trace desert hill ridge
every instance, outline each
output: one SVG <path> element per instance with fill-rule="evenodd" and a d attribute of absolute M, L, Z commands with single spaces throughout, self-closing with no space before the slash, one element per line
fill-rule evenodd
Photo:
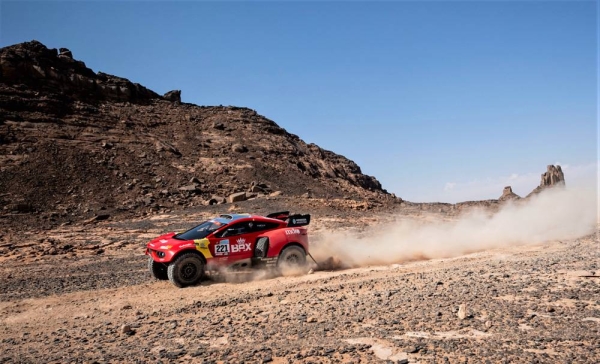
<path fill-rule="evenodd" d="M 5 226 L 25 227 L 32 225 L 39 227 L 118 216 L 137 216 L 205 205 L 230 203 L 257 198 L 271 199 L 290 198 L 289 204 L 311 197 L 316 203 L 337 209 L 367 210 L 380 207 L 389 211 L 400 203 L 409 208 L 458 211 L 473 207 L 493 207 L 504 201 L 521 199 L 507 186 L 499 199 L 456 203 L 410 203 L 388 193 L 376 178 L 363 174 L 359 166 L 347 158 L 304 141 L 252 109 L 232 106 L 201 106 L 181 102 L 181 90 L 174 90 L 161 95 L 127 79 L 90 70 L 66 48 L 50 49 L 38 41 L 33 41 L 0 48 L 0 218 Z M 549 166 L 540 184 L 528 197 L 554 185 L 565 186 L 561 167 Z"/>
<path fill-rule="evenodd" d="M 251 109 L 231 106 L 199 106 L 180 102 L 180 91 L 174 90 L 162 96 L 127 79 L 93 71 L 74 58 L 69 49 L 50 49 L 36 40 L 0 48 L 0 196 L 1 214 L 35 215 L 45 221 L 63 222 L 108 214 L 154 212 L 194 205 L 223 203 L 230 195 L 229 202 L 274 194 L 288 196 L 351 199 L 394 200 L 374 177 L 363 174 L 359 166 L 342 156 L 307 143 Z"/>

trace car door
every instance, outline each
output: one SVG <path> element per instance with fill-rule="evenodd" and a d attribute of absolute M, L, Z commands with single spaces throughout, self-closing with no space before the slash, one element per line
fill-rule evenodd
<path fill-rule="evenodd" d="M 252 251 L 253 249 L 253 257 L 258 258 L 265 258 L 267 255 L 270 243 L 269 238 L 264 236 L 268 231 L 279 228 L 281 224 L 276 223 L 268 221 L 256 220 L 251 227 L 256 234 L 253 238 Z"/>
<path fill-rule="evenodd" d="M 211 252 L 214 257 L 228 263 L 232 263 L 244 259 L 251 258 L 253 254 L 253 248 L 252 244 L 258 232 L 253 231 L 251 221 L 233 223 L 223 230 L 215 234 L 211 239 L 211 245 L 213 249 Z"/>

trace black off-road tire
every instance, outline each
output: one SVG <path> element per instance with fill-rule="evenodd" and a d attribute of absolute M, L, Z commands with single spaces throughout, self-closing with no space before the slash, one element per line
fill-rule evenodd
<path fill-rule="evenodd" d="M 153 278 L 160 280 L 167 280 L 168 278 L 167 266 L 165 264 L 156 262 L 151 258 L 153 257 L 149 257 L 148 260 L 148 268 Z"/>
<path fill-rule="evenodd" d="M 200 255 L 193 253 L 185 253 L 175 259 L 168 267 L 167 271 L 169 280 L 176 286 L 181 288 L 199 283 L 204 276 L 205 272 L 205 263 Z"/>
<path fill-rule="evenodd" d="M 277 262 L 277 268 L 281 274 L 291 273 L 295 273 L 302 272 L 306 267 L 306 255 L 305 251 L 301 247 L 295 246 L 290 246 L 283 249 L 283 250 L 279 255 Z"/>

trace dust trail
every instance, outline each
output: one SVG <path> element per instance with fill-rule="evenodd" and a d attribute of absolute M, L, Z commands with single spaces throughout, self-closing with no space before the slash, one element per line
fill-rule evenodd
<path fill-rule="evenodd" d="M 546 190 L 532 198 L 506 204 L 494 213 L 482 210 L 476 210 L 458 217 L 454 221 L 420 222 L 414 219 L 408 220 L 397 220 L 394 224 L 372 227 L 363 239 L 347 233 L 331 233 L 322 237 L 320 242 L 311 247 L 314 256 L 320 261 L 341 262 L 344 266 L 353 267 L 376 264 L 387 264 L 404 262 L 410 260 L 453 257 L 488 249 L 515 245 L 536 244 L 556 240 L 577 238 L 594 232 L 598 221 L 597 211 L 598 207 L 596 189 L 573 189 L 556 188 Z"/>

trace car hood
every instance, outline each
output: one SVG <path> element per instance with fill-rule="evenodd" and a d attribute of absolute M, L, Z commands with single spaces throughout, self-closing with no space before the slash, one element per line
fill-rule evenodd
<path fill-rule="evenodd" d="M 190 244 L 190 241 L 180 240 L 173 238 L 176 234 L 175 232 L 171 232 L 160 236 L 152 240 L 147 244 L 148 248 L 155 250 L 168 250 L 181 245 L 186 244 Z"/>

